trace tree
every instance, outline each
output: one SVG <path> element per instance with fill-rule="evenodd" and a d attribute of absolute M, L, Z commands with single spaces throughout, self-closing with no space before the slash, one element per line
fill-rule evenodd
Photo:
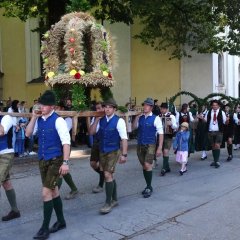
<path fill-rule="evenodd" d="M 103 20 L 108 20 L 111 22 L 123 22 L 127 24 L 131 24 L 138 18 L 143 29 L 134 37 L 140 40 L 145 44 L 152 46 L 156 50 L 164 50 L 169 52 L 172 58 L 180 58 L 184 56 L 190 56 L 192 49 L 200 53 L 217 53 L 226 51 L 233 55 L 240 55 L 240 35 L 239 31 L 240 21 L 240 0 L 234 0 L 144 0 L 17 0 L 13 1 L 9 0 L 4 0 L 0 3 L 0 7 L 5 9 L 5 15 L 17 17 L 24 21 L 29 17 L 39 17 L 44 20 L 48 27 L 54 22 L 56 22 L 65 11 L 89 11 L 98 19 Z"/>

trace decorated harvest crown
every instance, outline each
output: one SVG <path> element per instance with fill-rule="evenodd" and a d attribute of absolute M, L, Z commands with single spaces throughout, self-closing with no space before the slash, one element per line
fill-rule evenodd
<path fill-rule="evenodd" d="M 98 24 L 93 17 L 86 13 L 80 12 L 68 14 L 62 17 L 60 21 L 51 27 L 51 29 L 44 34 L 44 39 L 42 42 L 41 52 L 44 63 L 45 81 L 49 85 L 69 83 L 69 84 L 80 83 L 86 86 L 101 86 L 110 87 L 113 85 L 112 66 L 113 54 L 111 48 L 111 44 L 110 37 L 102 25 Z"/>

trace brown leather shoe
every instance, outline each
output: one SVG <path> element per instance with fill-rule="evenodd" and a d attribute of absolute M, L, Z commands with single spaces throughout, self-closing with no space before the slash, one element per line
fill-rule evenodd
<path fill-rule="evenodd" d="M 12 210 L 13 211 L 10 211 L 7 215 L 2 217 L 2 221 L 8 221 L 13 219 L 18 218 L 21 216 L 19 211 L 17 212 L 16 212 Z"/>

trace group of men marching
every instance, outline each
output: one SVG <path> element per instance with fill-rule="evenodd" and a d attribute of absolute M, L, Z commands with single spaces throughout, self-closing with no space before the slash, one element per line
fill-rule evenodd
<path fill-rule="evenodd" d="M 230 114 L 229 109 L 225 105 L 225 111 L 221 110 L 219 100 L 212 100 L 210 110 L 203 109 L 203 111 L 198 113 L 195 119 L 188 110 L 188 105 L 184 103 L 180 112 L 173 113 L 169 112 L 168 103 L 162 103 L 160 107 L 160 114 L 157 116 L 152 113 L 154 102 L 152 98 L 147 98 L 143 103 L 143 113 L 135 117 L 133 124 L 133 129 L 137 129 L 138 133 L 137 144 L 137 156 L 143 170 L 143 175 L 146 182 L 146 186 L 142 192 L 143 198 L 149 198 L 153 192 L 152 183 L 152 172 L 154 160 L 161 155 L 163 156 L 163 162 L 160 174 L 163 176 L 171 171 L 169 163 L 169 154 L 175 134 L 181 125 L 180 133 L 185 130 L 189 133 L 189 147 L 193 142 L 193 130 L 190 126 L 190 122 L 197 121 L 198 125 L 195 130 L 196 142 L 195 146 L 197 151 L 203 151 L 202 160 L 206 159 L 206 152 L 210 143 L 214 160 L 211 165 L 218 169 L 219 165 L 220 148 L 223 141 L 227 141 L 229 155 L 228 160 L 232 160 L 233 123 L 239 125 L 240 121 L 240 113 Z M 41 97 L 39 101 L 41 108 L 41 112 L 33 112 L 31 120 L 26 129 L 26 136 L 30 136 L 33 132 L 38 131 L 38 143 L 39 147 L 38 151 L 39 165 L 42 183 L 43 215 L 43 222 L 38 232 L 34 235 L 34 239 L 47 239 L 51 234 L 67 227 L 63 213 L 63 208 L 58 185 L 60 177 L 69 174 L 70 137 L 66 122 L 54 112 L 56 101 L 53 92 L 48 90 Z M 105 113 L 105 117 L 96 117 L 92 120 L 89 131 L 94 138 L 90 161 L 91 166 L 99 175 L 99 184 L 93 190 L 94 193 L 102 192 L 105 183 L 106 202 L 100 210 L 100 213 L 105 214 L 109 213 L 114 207 L 118 206 L 117 191 L 117 184 L 114 175 L 117 163 L 123 164 L 127 161 L 128 139 L 125 121 L 116 115 L 117 105 L 114 99 L 110 99 L 102 103 L 97 103 L 97 109 Z M 9 176 L 9 171 L 12 165 L 13 155 L 13 150 L 8 148 L 6 135 L 12 125 L 12 121 L 11 116 L 7 115 L 0 118 L 0 186 L 3 186 L 12 209 L 10 213 L 1 220 L 6 221 L 20 217 L 20 213 L 17 207 L 15 192 L 11 184 Z M 51 217 L 53 210 L 56 212 L 57 220 L 53 226 L 49 227 Z M 185 169 L 180 171 L 181 176 L 186 170 L 186 158 L 184 164 Z M 190 155 L 192 147 L 186 149 L 188 149 Z M 179 146 L 175 148 L 181 147 L 181 141 Z M 236 131 L 240 130 L 236 127 Z"/>

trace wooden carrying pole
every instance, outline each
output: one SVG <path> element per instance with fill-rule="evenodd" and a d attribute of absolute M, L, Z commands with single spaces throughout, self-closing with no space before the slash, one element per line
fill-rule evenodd
<path fill-rule="evenodd" d="M 74 139 L 77 133 L 78 122 L 78 118 L 83 117 L 88 117 L 86 118 L 95 117 L 100 117 L 104 116 L 104 112 L 88 111 L 79 112 L 75 111 L 56 111 L 57 114 L 62 117 L 71 117 L 72 119 L 72 135 Z M 120 117 L 124 118 L 126 122 L 127 128 L 128 130 L 128 124 L 129 124 L 128 120 L 129 116 L 134 116 L 139 114 L 139 112 L 135 111 L 130 111 L 126 113 L 123 113 L 119 111 L 117 111 L 116 114 L 117 115 Z M 0 116 L 7 115 L 9 115 L 13 117 L 20 117 L 31 118 L 32 114 L 33 113 L 16 113 L 0 112 Z"/>

